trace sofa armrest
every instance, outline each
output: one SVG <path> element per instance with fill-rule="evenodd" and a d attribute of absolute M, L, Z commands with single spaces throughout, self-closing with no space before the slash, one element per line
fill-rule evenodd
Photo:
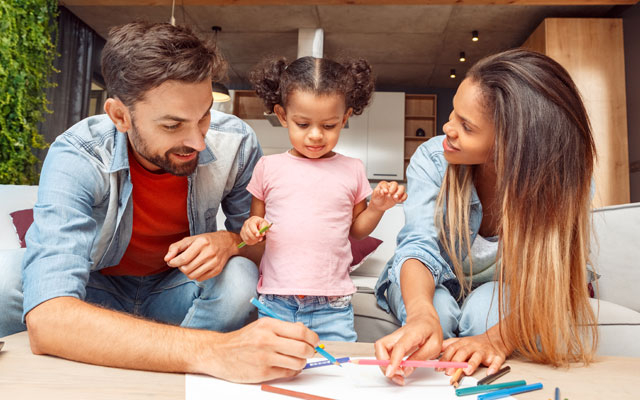
<path fill-rule="evenodd" d="M 33 208 L 37 199 L 37 192 L 38 186 L 16 185 L 0 185 L 0 220 L 0 249 L 15 249 L 20 248 L 20 243 L 11 218 L 10 213 L 24 209 Z"/>
<path fill-rule="evenodd" d="M 594 210 L 592 214 L 593 226 L 591 258 L 591 262 L 597 273 L 601 275 L 596 285 L 599 298 L 640 312 L 640 296 L 636 295 L 640 287 L 640 203 L 632 203 L 623 205 L 606 207 Z"/>

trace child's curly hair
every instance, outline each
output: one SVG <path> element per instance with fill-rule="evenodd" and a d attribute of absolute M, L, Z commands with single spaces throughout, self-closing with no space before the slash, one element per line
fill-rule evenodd
<path fill-rule="evenodd" d="M 354 115 L 360 115 L 369 103 L 374 89 L 374 79 L 370 64 L 364 59 L 349 60 L 341 63 L 326 58 L 302 57 L 288 64 L 286 58 L 267 58 L 252 70 L 249 78 L 256 91 L 257 95 L 263 100 L 268 112 L 273 112 L 274 106 L 278 104 L 286 108 L 288 96 L 295 90 L 308 91 L 318 95 L 338 93 L 344 96 L 347 109 L 352 107 Z"/>

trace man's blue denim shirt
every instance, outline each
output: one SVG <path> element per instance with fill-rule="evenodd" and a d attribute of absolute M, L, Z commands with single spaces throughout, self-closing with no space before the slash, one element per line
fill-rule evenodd
<path fill-rule="evenodd" d="M 103 114 L 83 120 L 58 137 L 49 150 L 42 169 L 37 203 L 34 208 L 34 221 L 26 236 L 27 248 L 23 263 L 24 316 L 32 309 L 43 302 L 56 297 L 67 296 L 83 299 L 90 273 L 119 263 L 130 241 L 133 215 L 132 186 L 129 171 L 126 134 L 118 131 L 108 116 Z M 206 148 L 199 155 L 198 167 L 188 178 L 187 212 L 191 235 L 217 231 L 216 216 L 220 205 L 226 217 L 226 230 L 238 232 L 250 212 L 251 196 L 246 189 L 255 165 L 262 154 L 256 135 L 250 127 L 237 117 L 212 110 L 210 128 L 205 138 Z"/>
<path fill-rule="evenodd" d="M 436 202 L 448 163 L 445 159 L 442 143 L 445 135 L 434 137 L 421 145 L 416 151 L 412 157 L 406 172 L 408 197 L 403 206 L 405 215 L 405 225 L 398 234 L 396 251 L 379 277 L 375 290 L 379 305 L 388 312 L 389 307 L 384 294 L 390 283 L 400 284 L 400 274 L 403 263 L 409 259 L 416 259 L 424 264 L 432 273 L 436 286 L 455 277 L 450 259 L 444 250 L 440 242 L 435 222 Z M 472 184 L 470 204 L 470 241 L 474 241 L 479 229 L 482 218 L 482 207 L 475 188 Z M 463 258 L 466 257 L 466 250 L 462 249 Z"/>

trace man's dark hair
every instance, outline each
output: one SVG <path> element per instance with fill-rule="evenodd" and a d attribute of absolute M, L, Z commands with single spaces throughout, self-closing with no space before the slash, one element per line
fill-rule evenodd
<path fill-rule="evenodd" d="M 135 22 L 112 28 L 102 54 L 102 71 L 109 95 L 120 100 L 128 107 L 143 99 L 145 93 L 169 80 L 193 83 L 209 80 L 220 81 L 226 72 L 226 63 L 214 45 L 201 39 L 188 27 L 176 26 L 166 23 Z"/>

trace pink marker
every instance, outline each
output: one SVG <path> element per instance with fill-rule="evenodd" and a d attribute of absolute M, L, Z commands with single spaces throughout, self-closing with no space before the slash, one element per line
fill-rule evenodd
<path fill-rule="evenodd" d="M 452 362 L 433 360 L 424 361 L 412 360 L 405 360 L 400 363 L 400 366 L 408 367 L 427 368 L 467 368 L 469 363 L 463 362 Z M 361 359 L 351 359 L 350 362 L 361 365 L 367 365 L 386 366 L 390 364 L 390 360 Z"/>

